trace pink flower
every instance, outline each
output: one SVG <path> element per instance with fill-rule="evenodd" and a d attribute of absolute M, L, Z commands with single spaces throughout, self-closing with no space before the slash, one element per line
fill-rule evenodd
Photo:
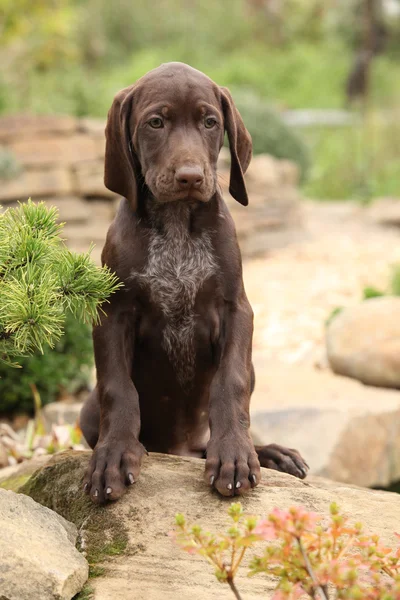
<path fill-rule="evenodd" d="M 267 541 L 275 540 L 277 538 L 276 529 L 274 525 L 268 520 L 261 520 L 254 529 L 252 533 Z"/>
<path fill-rule="evenodd" d="M 299 600 L 303 596 L 305 592 L 300 583 L 296 583 L 290 590 L 286 591 L 280 589 L 276 590 L 271 600 Z"/>

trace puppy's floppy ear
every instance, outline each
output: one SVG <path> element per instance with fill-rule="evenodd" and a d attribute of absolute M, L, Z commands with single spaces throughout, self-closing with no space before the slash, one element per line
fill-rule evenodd
<path fill-rule="evenodd" d="M 252 154 L 252 142 L 251 137 L 244 124 L 239 112 L 236 107 L 229 91 L 227 88 L 221 87 L 221 100 L 226 130 L 230 147 L 231 161 L 230 182 L 229 191 L 233 198 L 234 198 L 243 205 L 248 206 L 248 197 L 244 179 L 244 175 L 250 162 Z"/>
<path fill-rule="evenodd" d="M 105 162 L 104 182 L 106 187 L 110 190 L 126 198 L 130 203 L 133 209 L 136 210 L 138 193 L 138 178 L 139 176 L 137 162 L 135 159 L 129 127 L 129 123 L 132 110 L 133 95 L 135 86 L 131 86 L 120 91 L 115 97 L 111 107 L 108 113 L 108 118 L 105 131 L 106 139 Z"/>

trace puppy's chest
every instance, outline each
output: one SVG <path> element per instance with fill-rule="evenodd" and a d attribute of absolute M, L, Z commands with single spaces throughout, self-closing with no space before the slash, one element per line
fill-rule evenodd
<path fill-rule="evenodd" d="M 148 258 L 147 263 L 141 272 L 134 273 L 134 277 L 141 287 L 145 288 L 151 300 L 164 315 L 168 321 L 179 321 L 186 317 L 193 316 L 193 312 L 197 294 L 205 282 L 216 273 L 217 269 L 210 239 L 207 233 L 194 238 L 186 232 L 181 232 L 178 226 L 166 232 L 151 231 L 148 247 Z"/>
<path fill-rule="evenodd" d="M 203 284 L 217 272 L 217 268 L 209 235 L 205 232 L 195 237 L 191 236 L 187 229 L 174 222 L 161 232 L 156 230 L 151 231 L 148 246 L 148 261 L 141 271 L 132 274 L 134 279 L 144 291 L 152 306 L 156 308 L 156 313 L 163 315 L 164 324 L 161 331 L 161 344 L 168 357 L 181 385 L 186 386 L 192 381 L 196 370 L 197 343 L 200 321 L 195 312 L 196 297 Z"/>

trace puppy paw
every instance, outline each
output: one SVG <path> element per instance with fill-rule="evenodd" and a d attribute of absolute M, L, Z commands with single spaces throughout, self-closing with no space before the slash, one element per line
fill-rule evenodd
<path fill-rule="evenodd" d="M 307 475 L 309 469 L 308 465 L 297 450 L 291 449 L 275 444 L 271 444 L 264 446 L 257 446 L 256 449 L 261 466 L 290 474 L 303 480 Z"/>
<path fill-rule="evenodd" d="M 253 444 L 250 438 L 246 436 L 233 436 L 230 439 L 224 438 L 220 440 L 215 440 L 211 439 L 207 447 L 206 455 L 205 478 L 206 483 L 219 492 L 222 496 L 230 496 L 241 495 L 257 485 L 260 480 L 260 464 Z"/>
<path fill-rule="evenodd" d="M 146 451 L 142 444 L 135 439 L 124 442 L 107 442 L 106 440 L 98 443 L 95 448 L 88 468 L 84 478 L 83 484 L 84 492 L 91 496 L 92 501 L 98 504 L 103 504 L 109 501 L 114 501 L 120 498 L 126 489 L 126 487 L 135 483 L 139 475 L 142 458 Z"/>

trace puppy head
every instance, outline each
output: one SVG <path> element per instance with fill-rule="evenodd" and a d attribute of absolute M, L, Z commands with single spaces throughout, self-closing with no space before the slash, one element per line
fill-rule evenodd
<path fill-rule="evenodd" d="M 106 132 L 105 184 L 109 189 L 127 198 L 135 210 L 140 195 L 147 186 L 156 202 L 193 201 L 208 202 L 215 193 L 217 185 L 217 161 L 226 130 L 228 136 L 231 158 L 230 193 L 240 203 L 247 205 L 248 201 L 243 175 L 251 159 L 251 139 L 228 90 L 218 86 L 202 73 L 182 63 L 168 63 L 150 72 L 133 85 L 119 92 L 116 96 L 109 112 Z"/>

